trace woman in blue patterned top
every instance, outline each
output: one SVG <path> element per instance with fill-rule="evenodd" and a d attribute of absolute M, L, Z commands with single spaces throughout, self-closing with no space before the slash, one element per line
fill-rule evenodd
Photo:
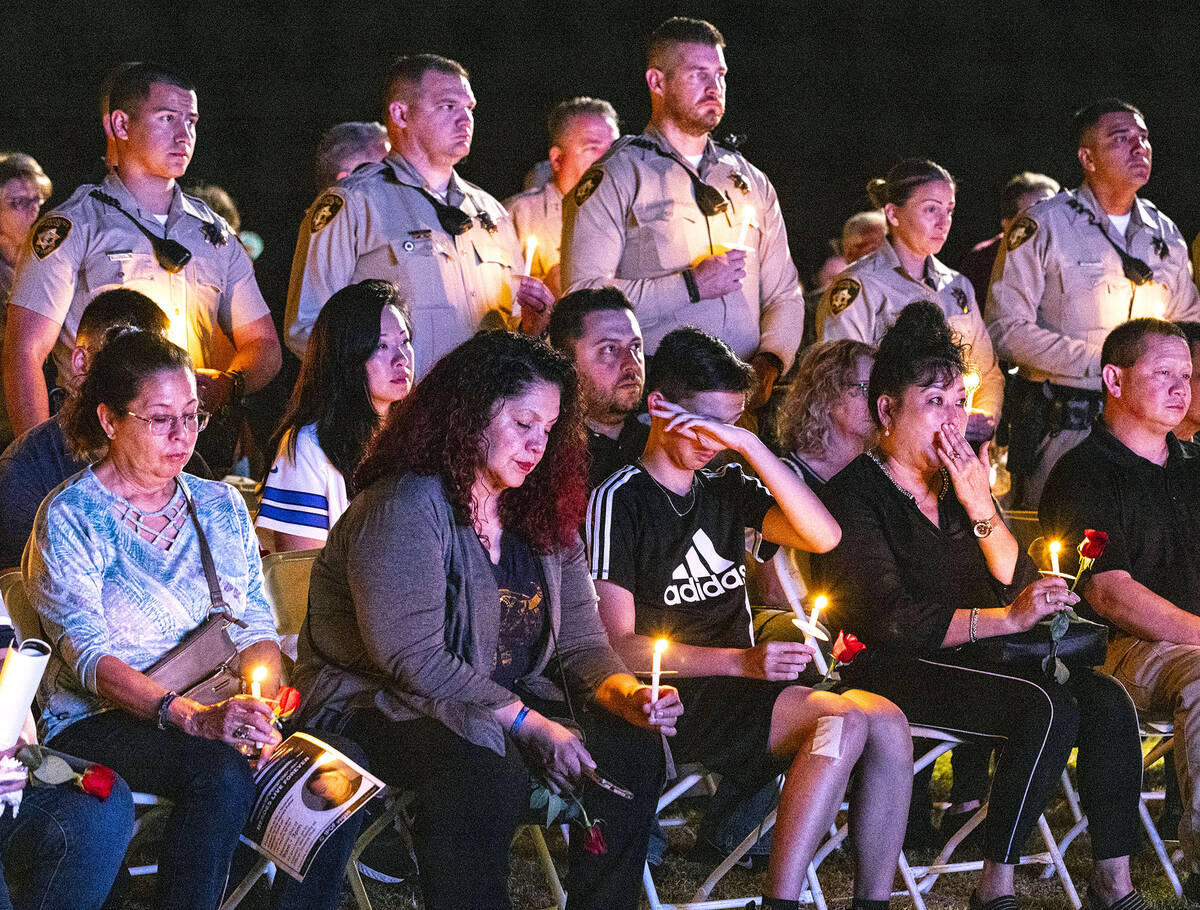
<path fill-rule="evenodd" d="M 279 741 L 270 703 L 242 694 L 210 707 L 168 691 L 144 672 L 209 615 L 211 601 L 195 522 L 204 529 L 227 608 L 240 624 L 229 627 L 244 676 L 265 666 L 262 694 L 272 698 L 279 683 L 280 655 L 252 525 L 241 497 L 232 487 L 180 473 L 209 415 L 198 409 L 194 370 L 186 352 L 156 333 L 129 331 L 109 341 L 98 353 L 64 420 L 71 447 L 91 465 L 50 493 L 40 507 L 22 563 L 27 589 L 54 653 L 41 687 L 41 733 L 52 746 L 115 768 L 135 790 L 166 796 L 175 804 L 163 835 L 156 883 L 158 907 L 211 909 L 219 903 L 232 855 L 255 796 L 252 767 L 235 746 L 274 747 Z"/>

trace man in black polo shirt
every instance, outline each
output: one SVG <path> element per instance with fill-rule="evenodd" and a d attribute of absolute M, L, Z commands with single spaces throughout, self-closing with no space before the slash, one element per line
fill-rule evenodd
<path fill-rule="evenodd" d="M 645 366 L 641 331 L 631 303 L 619 289 L 608 286 L 597 289 L 582 289 L 566 295 L 557 302 L 549 322 L 549 342 L 572 361 L 578 374 L 590 456 L 589 489 L 593 489 L 620 468 L 632 463 L 643 452 L 650 425 L 637 417 L 645 379 Z"/>
<path fill-rule="evenodd" d="M 663 337 L 650 367 L 648 405 L 652 423 L 645 450 L 637 462 L 619 470 L 592 492 L 586 526 L 590 562 L 609 639 L 630 668 L 650 668 L 655 638 L 668 636 L 671 645 L 661 657 L 686 706 L 671 749 L 680 761 L 698 761 L 750 793 L 782 771 L 786 771 L 769 862 L 763 910 L 797 908 L 807 865 L 838 807 L 851 772 L 857 767 L 855 798 L 856 910 L 885 908 L 904 831 L 911 778 L 911 741 L 904 716 L 888 701 L 861 691 L 835 695 L 794 684 L 813 652 L 806 643 L 779 641 L 754 643 L 742 561 L 747 527 L 776 543 L 820 552 L 834 547 L 841 531 L 812 491 L 751 432 L 733 425 L 742 415 L 754 373 L 724 343 L 693 328 L 681 328 Z M 715 455 L 728 448 L 762 479 L 748 476 L 737 463 L 705 471 Z"/>
<path fill-rule="evenodd" d="M 1064 551 L 1073 553 L 1088 527 L 1108 534 L 1108 546 L 1081 583 L 1081 592 L 1093 611 L 1114 628 L 1105 669 L 1124 684 L 1140 711 L 1174 720 L 1175 761 L 1184 810 L 1178 833 L 1190 870 L 1185 895 L 1200 898 L 1200 790 L 1195 779 L 1200 763 L 1200 446 L 1178 440 L 1172 432 L 1189 410 L 1192 361 L 1184 333 L 1170 322 L 1140 317 L 1114 328 L 1103 344 L 1101 359 L 1105 398 L 1103 416 L 1086 440 L 1062 457 L 1049 476 L 1039 507 L 1044 533 L 1064 542 Z"/>

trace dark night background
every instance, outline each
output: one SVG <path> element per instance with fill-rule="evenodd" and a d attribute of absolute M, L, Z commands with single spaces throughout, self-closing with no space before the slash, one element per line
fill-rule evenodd
<path fill-rule="evenodd" d="M 5 50 L 0 56 L 0 147 L 32 152 L 55 182 L 54 203 L 98 173 L 102 140 L 97 111 L 97 83 L 104 70 L 123 59 L 150 59 L 177 65 L 196 81 L 200 107 L 199 143 L 187 178 L 222 184 L 240 204 L 244 227 L 262 234 L 267 249 L 257 266 L 262 289 L 273 309 L 281 313 L 298 222 L 314 195 L 310 160 L 319 132 L 339 120 L 378 118 L 376 99 L 382 71 L 393 55 L 434 50 L 467 65 L 478 100 L 474 151 L 459 170 L 500 199 L 517 190 L 525 169 L 545 156 L 544 116 L 557 100 L 580 93 L 614 102 L 625 132 L 640 132 L 649 110 L 644 79 L 644 36 L 663 18 L 678 13 L 710 19 L 725 33 L 730 70 L 727 115 L 720 131 L 747 135 L 746 154 L 775 181 L 789 227 L 792 249 L 803 276 L 819 266 L 844 217 L 864 206 L 863 186 L 901 156 L 920 155 L 944 164 L 959 179 L 958 212 L 943 258 L 952 266 L 969 246 L 997 231 L 996 199 L 1005 180 L 1019 169 L 1044 170 L 1070 186 L 1078 175 L 1066 121 L 1072 111 L 1093 98 L 1117 93 L 1143 108 L 1156 154 L 1147 192 L 1192 237 L 1200 227 L 1200 187 L 1192 177 L 1200 143 L 1194 78 L 1200 58 L 1196 5 L 1039 3 L 1023 0 L 999 4 L 802 2 L 589 4 L 428 2 L 170 4 L 131 0 L 122 4 L 16 3 L 2 14 Z"/>

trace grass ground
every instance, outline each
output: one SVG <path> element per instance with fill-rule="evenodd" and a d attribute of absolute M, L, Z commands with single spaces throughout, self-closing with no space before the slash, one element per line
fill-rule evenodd
<path fill-rule="evenodd" d="M 671 849 L 662 867 L 654 873 L 661 901 L 687 900 L 713 868 L 688 859 L 687 852 L 693 844 L 700 810 L 690 808 L 685 826 L 668 829 Z M 531 838 L 523 832 L 514 840 L 509 888 L 514 910 L 543 910 L 552 906 L 552 893 L 539 867 Z M 1017 892 L 1023 910 L 1068 910 L 1069 904 L 1055 877 L 1041 879 L 1041 867 L 1031 866 L 1018 871 Z M 1155 908 L 1183 908 L 1188 905 L 1175 897 L 1147 842 L 1133 859 L 1134 882 Z M 831 910 L 848 907 L 852 896 L 852 872 L 848 857 L 840 851 L 830 855 L 817 872 Z M 974 873 L 941 876 L 925 899 L 930 910 L 965 909 L 975 878 Z M 366 887 L 375 910 L 418 910 L 423 907 L 416 884 L 383 885 L 368 881 Z M 713 897 L 753 896 L 761 893 L 764 876 L 735 868 L 718 886 Z M 1067 865 L 1082 899 L 1090 866 L 1087 834 L 1075 841 L 1066 854 Z M 124 910 L 149 910 L 151 881 L 139 880 L 134 885 Z M 1070 827 L 1070 815 L 1061 798 L 1053 801 L 1047 815 L 1052 829 L 1060 835 Z M 547 841 L 561 873 L 565 873 L 566 849 L 559 833 L 547 832 Z M 939 761 L 934 777 L 935 799 L 948 791 L 948 755 Z M 267 906 L 265 887 L 259 887 L 242 903 L 243 910 L 261 910 Z M 913 865 L 932 860 L 933 853 L 917 851 L 907 855 Z M 342 910 L 353 910 L 355 905 L 348 887 L 343 896 Z M 906 896 L 893 899 L 894 908 L 913 906 Z M 958 859 L 979 858 L 968 851 L 954 856 Z M 1035 832 L 1029 849 L 1037 849 L 1041 844 Z M 1155 785 L 1156 770 L 1148 778 L 1147 785 Z"/>

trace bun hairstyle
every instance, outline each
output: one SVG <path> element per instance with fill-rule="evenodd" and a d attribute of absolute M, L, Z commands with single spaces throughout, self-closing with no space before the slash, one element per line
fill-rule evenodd
<path fill-rule="evenodd" d="M 907 305 L 881 339 L 871 372 L 868 391 L 872 418 L 879 425 L 877 403 L 881 394 L 899 400 L 907 388 L 946 384 L 966 372 L 967 364 L 966 354 L 967 348 L 948 324 L 939 308 L 929 301 L 918 301 Z"/>
<path fill-rule="evenodd" d="M 898 206 L 903 206 L 917 188 L 928 183 L 946 182 L 956 186 L 956 181 L 946 169 L 930 160 L 913 158 L 900 161 L 891 168 L 885 178 L 874 178 L 866 184 L 866 192 L 873 205 L 880 210 L 889 203 Z"/>

